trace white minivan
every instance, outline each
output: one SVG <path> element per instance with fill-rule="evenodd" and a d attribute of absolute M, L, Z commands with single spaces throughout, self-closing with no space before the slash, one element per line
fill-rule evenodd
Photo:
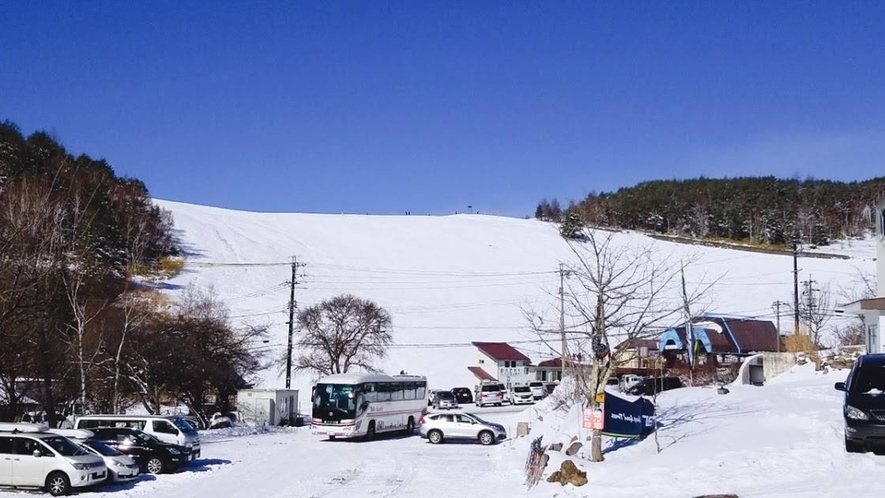
<path fill-rule="evenodd" d="M 43 488 L 53 496 L 69 495 L 73 488 L 83 488 L 103 482 L 107 476 L 107 467 L 101 458 L 90 453 L 76 443 L 63 436 L 51 433 L 47 426 L 19 423 L 0 423 L 0 486 Z"/>
<path fill-rule="evenodd" d="M 134 428 L 150 434 L 164 442 L 184 446 L 190 449 L 195 458 L 199 458 L 201 451 L 200 437 L 195 429 L 182 417 L 177 416 L 143 415 L 85 415 L 77 419 L 74 426 L 75 429 L 119 428 Z"/>

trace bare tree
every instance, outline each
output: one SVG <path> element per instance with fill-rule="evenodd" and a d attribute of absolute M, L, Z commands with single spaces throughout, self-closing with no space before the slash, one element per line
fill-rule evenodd
<path fill-rule="evenodd" d="M 329 374 L 345 373 L 355 366 L 373 372 L 375 360 L 386 357 L 387 349 L 393 342 L 391 331 L 391 319 L 389 313 L 372 301 L 344 293 L 303 310 L 297 316 L 298 333 L 297 346 L 302 352 L 295 360 L 293 368 L 297 371 L 312 371 L 322 375 Z"/>
<path fill-rule="evenodd" d="M 62 275 L 65 288 L 65 295 L 73 315 L 73 321 L 65 324 L 65 328 L 72 336 L 72 345 L 75 349 L 76 358 L 79 374 L 79 390 L 81 409 L 85 410 L 87 406 L 87 368 L 94 364 L 94 360 L 101 348 L 101 341 L 99 337 L 96 347 L 89 354 L 86 350 L 87 335 L 90 325 L 104 309 L 106 303 L 91 301 L 84 296 L 83 288 L 86 281 L 86 275 L 82 272 L 77 271 Z"/>
<path fill-rule="evenodd" d="M 822 333 L 826 325 L 830 320 L 833 314 L 831 294 L 829 284 L 818 289 L 811 287 L 807 289 L 805 298 L 800 302 L 799 311 L 800 321 L 804 324 L 808 331 L 810 339 L 814 347 L 820 347 Z"/>
<path fill-rule="evenodd" d="M 585 397 L 589 408 L 596 409 L 617 361 L 611 353 L 613 343 L 629 342 L 658 335 L 663 327 L 678 319 L 690 305 L 698 303 L 714 284 L 703 284 L 682 298 L 680 294 L 679 278 L 682 266 L 657 252 L 653 245 L 635 246 L 623 246 L 615 242 L 615 234 L 589 229 L 585 243 L 566 240 L 577 261 L 571 270 L 568 289 L 564 289 L 564 297 L 581 318 L 574 330 L 570 330 L 572 353 L 569 358 L 581 357 L 590 360 L 590 368 L 576 368 L 570 373 L 576 380 L 578 392 Z M 601 430 L 593 430 L 591 442 L 591 462 L 603 461 Z M 560 331 L 543 330 L 541 320 L 533 320 L 533 327 L 543 339 L 553 341 Z M 567 364 L 573 360 L 566 358 Z"/>

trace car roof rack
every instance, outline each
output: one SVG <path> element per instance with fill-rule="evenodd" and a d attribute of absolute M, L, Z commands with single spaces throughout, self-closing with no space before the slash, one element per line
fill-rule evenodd
<path fill-rule="evenodd" d="M 0 423 L 0 432 L 23 433 L 45 433 L 49 431 L 49 427 L 41 424 L 23 423 Z"/>

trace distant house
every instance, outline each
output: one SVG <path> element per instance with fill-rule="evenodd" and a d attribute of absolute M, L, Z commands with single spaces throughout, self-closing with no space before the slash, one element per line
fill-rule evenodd
<path fill-rule="evenodd" d="M 881 336 L 885 328 L 885 194 L 878 201 L 876 209 L 877 269 L 877 297 L 856 301 L 845 306 L 843 311 L 859 316 L 864 320 L 866 353 L 885 353 L 885 343 Z"/>
<path fill-rule="evenodd" d="M 622 343 L 615 348 L 615 363 L 618 368 L 636 369 L 649 368 L 654 368 L 660 357 L 659 341 L 654 339 L 632 339 Z"/>
<path fill-rule="evenodd" d="M 560 381 L 562 380 L 562 362 L 561 358 L 553 358 L 555 359 L 546 360 L 539 363 L 535 368 L 535 380 L 547 382 Z"/>
<path fill-rule="evenodd" d="M 703 315 L 692 320 L 691 329 L 695 344 L 690 346 L 685 324 L 671 328 L 660 336 L 658 348 L 665 361 L 667 367 L 673 367 L 678 363 L 687 361 L 689 348 L 700 364 L 709 362 L 718 363 L 732 361 L 757 353 L 784 351 L 776 327 L 771 321 L 740 317 L 732 317 L 717 315 Z"/>
<path fill-rule="evenodd" d="M 478 349 L 477 365 L 468 367 L 469 371 L 477 378 L 478 382 L 496 380 L 506 385 L 508 389 L 516 385 L 524 385 L 533 380 L 531 360 L 525 355 L 505 342 L 472 342 L 473 346 Z"/>

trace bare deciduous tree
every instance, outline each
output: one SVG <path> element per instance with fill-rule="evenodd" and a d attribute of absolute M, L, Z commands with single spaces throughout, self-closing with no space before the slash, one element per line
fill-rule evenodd
<path fill-rule="evenodd" d="M 567 359 L 567 364 L 578 356 L 590 360 L 590 368 L 576 368 L 570 373 L 575 379 L 578 391 L 585 399 L 589 408 L 597 409 L 597 397 L 604 393 L 605 386 L 616 365 L 616 360 L 611 353 L 612 345 L 657 336 L 662 328 L 681 318 L 687 308 L 700 302 L 713 284 L 701 284 L 683 299 L 679 282 L 682 265 L 658 253 L 653 245 L 635 246 L 623 246 L 615 242 L 616 234 L 589 229 L 584 243 L 567 240 L 577 262 L 571 269 L 570 283 L 563 293 L 570 307 L 576 310 L 582 321 L 569 332 L 572 351 Z M 591 461 L 603 461 L 601 430 L 593 430 L 591 442 Z M 560 331 L 545 330 L 540 319 L 533 319 L 533 328 L 546 341 L 554 342 Z"/>
<path fill-rule="evenodd" d="M 297 371 L 312 371 L 322 375 L 344 373 L 355 367 L 373 371 L 376 360 L 386 357 L 388 347 L 392 344 L 391 321 L 389 313 L 372 301 L 347 294 L 337 296 L 305 309 L 298 313 L 297 319 L 298 333 L 296 344 L 301 353 L 294 361 L 293 368 Z"/>
<path fill-rule="evenodd" d="M 821 339 L 824 328 L 831 319 L 833 312 L 831 301 L 831 292 L 828 284 L 818 289 L 808 288 L 805 292 L 807 293 L 804 299 L 800 302 L 799 311 L 799 317 L 801 322 L 806 328 L 812 344 L 817 347 L 821 347 Z"/>

